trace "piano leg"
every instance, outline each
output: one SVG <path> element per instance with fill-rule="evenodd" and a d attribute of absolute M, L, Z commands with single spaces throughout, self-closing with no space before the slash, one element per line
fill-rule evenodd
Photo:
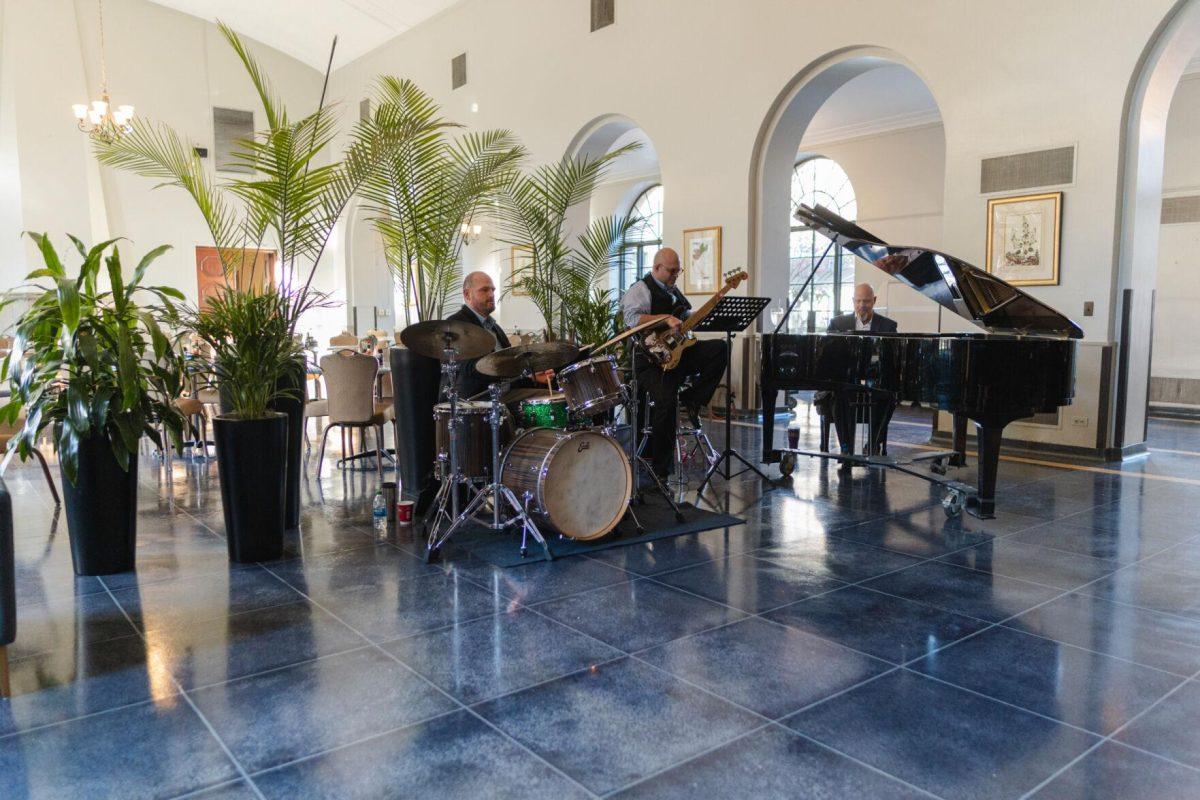
<path fill-rule="evenodd" d="M 962 467 L 966 465 L 966 445 L 968 425 L 968 418 L 963 414 L 953 414 L 953 448 L 955 455 L 950 458 L 949 462 L 950 466 L 957 467 Z"/>
<path fill-rule="evenodd" d="M 977 421 L 977 434 L 978 454 L 977 463 L 978 473 L 977 496 L 968 498 L 967 509 L 973 516 L 983 519 L 994 518 L 995 502 L 995 491 L 1002 433 L 1007 421 Z"/>
<path fill-rule="evenodd" d="M 779 461 L 779 456 L 774 447 L 774 435 L 776 404 L 778 389 L 772 384 L 763 382 L 760 388 L 762 411 L 762 451 L 760 460 L 764 463 L 774 463 Z"/>

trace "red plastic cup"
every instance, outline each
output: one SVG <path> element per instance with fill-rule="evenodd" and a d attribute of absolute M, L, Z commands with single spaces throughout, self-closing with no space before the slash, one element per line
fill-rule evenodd
<path fill-rule="evenodd" d="M 799 439 L 800 429 L 793 427 L 789 427 L 787 430 L 787 435 L 789 448 L 793 449 L 797 449 L 799 445 Z"/>
<path fill-rule="evenodd" d="M 403 524 L 411 523 L 413 518 L 414 501 L 408 500 L 402 500 L 396 503 L 396 518 L 398 523 Z"/>

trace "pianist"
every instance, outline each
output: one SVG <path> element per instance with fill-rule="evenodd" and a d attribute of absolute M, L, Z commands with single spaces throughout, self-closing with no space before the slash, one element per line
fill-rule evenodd
<path fill-rule="evenodd" d="M 864 282 L 856 285 L 853 298 L 854 312 L 850 314 L 844 314 L 831 319 L 828 326 L 828 332 L 846 332 L 895 333 L 898 329 L 896 321 L 873 312 L 876 298 L 873 288 L 869 283 Z"/>
<path fill-rule="evenodd" d="M 667 372 L 641 354 L 637 360 L 637 379 L 654 403 L 651 419 L 651 439 L 652 467 L 659 479 L 664 479 L 673 471 L 678 410 L 678 401 L 682 401 L 692 424 L 699 428 L 698 409 L 709 402 L 724 373 L 726 343 L 720 340 L 710 339 L 698 341 L 683 352 L 679 366 Z M 647 315 L 669 315 L 665 322 L 675 329 L 691 312 L 690 303 L 675 284 L 682 270 L 678 253 L 670 248 L 662 248 L 655 255 L 651 271 L 640 281 L 634 283 L 620 299 L 624 322 L 629 327 L 635 326 Z M 688 376 L 693 378 L 690 388 L 677 395 L 680 387 Z"/>

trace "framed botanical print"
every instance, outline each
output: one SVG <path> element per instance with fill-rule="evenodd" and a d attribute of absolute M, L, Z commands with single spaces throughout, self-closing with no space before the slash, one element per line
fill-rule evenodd
<path fill-rule="evenodd" d="M 720 286 L 722 246 L 721 241 L 722 227 L 713 227 L 689 229 L 683 231 L 683 261 L 684 293 L 690 295 L 714 293 Z"/>
<path fill-rule="evenodd" d="M 510 247 L 510 283 L 511 289 L 510 294 L 514 296 L 529 296 L 527 289 L 519 283 L 520 279 L 528 274 L 528 269 L 532 261 L 532 249 L 519 245 Z"/>
<path fill-rule="evenodd" d="M 1013 197 L 989 199 L 988 205 L 986 270 L 1009 283 L 1018 286 L 1058 285 L 1060 280 L 1059 275 L 1062 203 L 1063 192 L 1054 192 Z"/>

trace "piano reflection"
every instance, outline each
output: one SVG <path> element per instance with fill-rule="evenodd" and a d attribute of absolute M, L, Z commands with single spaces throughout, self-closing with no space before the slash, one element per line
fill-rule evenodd
<path fill-rule="evenodd" d="M 925 248 L 893 246 L 825 208 L 801 205 L 794 215 L 800 221 L 954 313 L 984 329 L 984 333 L 952 334 L 793 334 L 779 333 L 788 320 L 786 314 L 772 333 L 762 335 L 761 380 L 764 461 L 791 470 L 796 454 L 829 457 L 822 453 L 775 449 L 774 422 L 777 391 L 785 389 L 825 389 L 890 395 L 898 402 L 911 401 L 954 414 L 955 463 L 961 465 L 968 418 L 977 424 L 978 480 L 975 488 L 912 469 L 913 459 L 853 455 L 853 436 L 841 442 L 841 452 L 832 456 L 843 463 L 896 468 L 948 488 L 946 511 L 956 514 L 963 500 L 969 513 L 982 518 L 994 517 L 996 479 L 1002 432 L 1010 422 L 1070 405 L 1074 390 L 1075 340 L 1083 337 L 1081 328 L 1062 314 L 995 276 L 951 256 Z M 839 434 L 854 427 L 854 418 L 839 420 Z"/>

